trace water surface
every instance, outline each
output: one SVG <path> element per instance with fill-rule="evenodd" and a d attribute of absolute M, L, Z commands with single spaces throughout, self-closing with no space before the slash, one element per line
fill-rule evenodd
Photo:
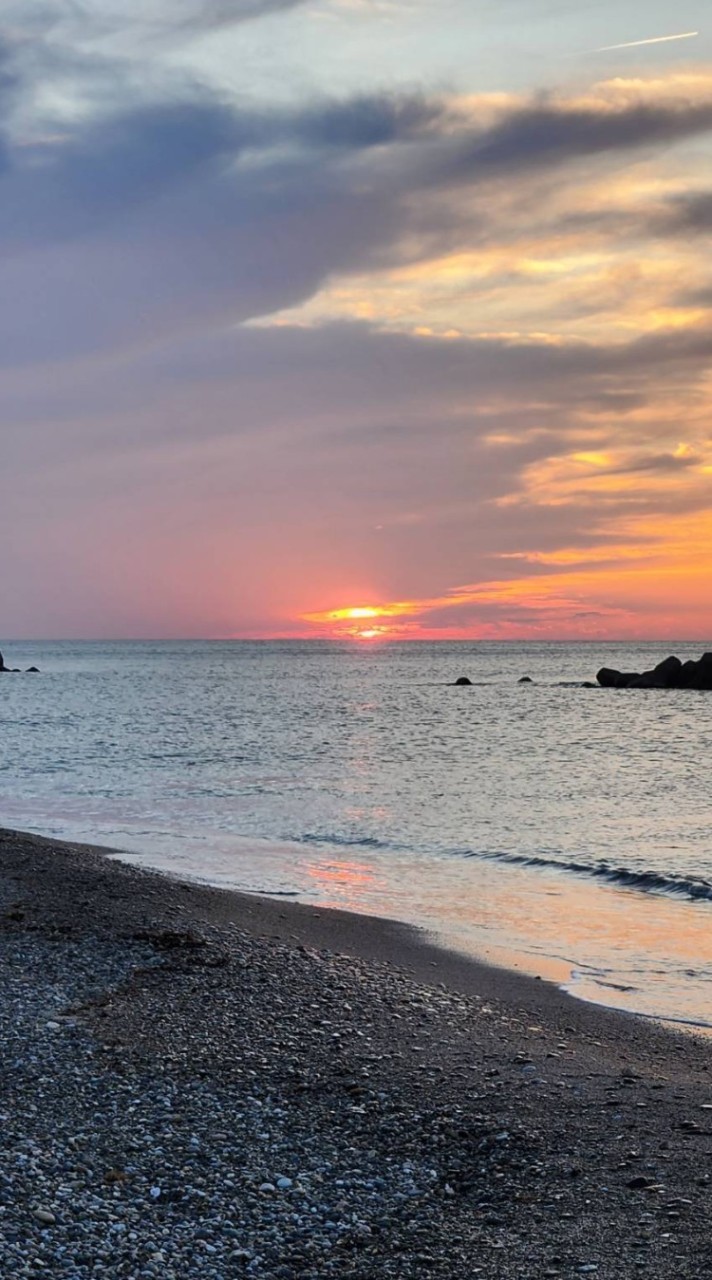
<path fill-rule="evenodd" d="M 712 863 L 709 792 L 705 768 L 712 739 L 712 695 L 687 691 L 620 691 L 582 688 L 600 665 L 645 669 L 670 652 L 698 658 L 701 645 L 644 646 L 469 643 L 387 645 L 270 642 L 39 643 L 2 645 L 8 664 L 41 667 L 42 675 L 0 676 L 0 824 L 118 847 L 155 866 L 218 883 L 408 920 L 426 926 L 465 950 L 552 977 L 579 994 L 638 1011 L 701 1023 L 712 1022 L 709 981 L 712 971 Z M 469 689 L 452 687 L 461 674 L 475 682 Z"/>

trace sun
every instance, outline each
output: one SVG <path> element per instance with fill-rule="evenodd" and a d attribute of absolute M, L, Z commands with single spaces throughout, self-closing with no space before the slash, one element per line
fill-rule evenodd
<path fill-rule="evenodd" d="M 409 602 L 396 602 L 392 603 L 352 606 L 302 615 L 302 621 L 317 625 L 330 632 L 332 637 L 371 643 L 402 638 L 407 628 L 407 620 L 410 615 L 417 611 L 417 607 Z"/>
<path fill-rule="evenodd" d="M 356 631 L 352 633 L 355 638 L 362 641 L 372 641 L 381 638 L 386 638 L 389 633 L 387 628 L 370 628 Z"/>

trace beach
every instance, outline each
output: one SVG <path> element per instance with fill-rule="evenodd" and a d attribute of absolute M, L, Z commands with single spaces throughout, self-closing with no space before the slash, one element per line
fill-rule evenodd
<path fill-rule="evenodd" d="M 710 1042 L 572 999 L 552 985 L 444 952 L 407 926 L 183 883 L 112 860 L 103 850 L 5 831 L 0 836 L 1 946 L 5 997 L 0 1018 L 3 1072 L 0 1273 L 7 1276 L 118 1277 L 289 1280 L 293 1277 L 574 1277 L 703 1277 L 712 1269 L 712 1249 L 706 1223 L 712 1184 Z"/>

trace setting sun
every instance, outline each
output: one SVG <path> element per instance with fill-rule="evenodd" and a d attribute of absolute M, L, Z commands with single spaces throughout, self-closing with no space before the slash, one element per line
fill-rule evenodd
<path fill-rule="evenodd" d="M 385 628 L 371 628 L 359 631 L 353 633 L 356 638 L 363 641 L 370 641 L 381 638 L 387 638 L 390 632 Z"/>

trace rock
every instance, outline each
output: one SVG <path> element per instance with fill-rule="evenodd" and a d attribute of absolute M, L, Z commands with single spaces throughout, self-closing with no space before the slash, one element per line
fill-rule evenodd
<path fill-rule="evenodd" d="M 655 666 L 652 670 L 644 672 L 620 672 L 614 669 L 602 668 L 597 675 L 597 681 L 600 686 L 608 688 L 666 689 L 712 690 L 712 654 L 706 653 L 697 661 L 689 660 L 684 663 L 677 657 L 670 656 Z"/>
<path fill-rule="evenodd" d="M 689 660 L 682 664 L 677 680 L 678 687 L 689 687 L 694 682 L 699 670 L 700 664 L 692 660 Z"/>
<path fill-rule="evenodd" d="M 44 1225 L 52 1225 L 56 1223 L 56 1217 L 52 1211 L 44 1207 L 41 1206 L 33 1211 L 33 1215 L 36 1220 Z"/>
<path fill-rule="evenodd" d="M 627 687 L 631 681 L 637 678 L 637 673 L 626 673 L 603 667 L 597 674 L 597 683 L 603 687 L 622 688 Z"/>
<path fill-rule="evenodd" d="M 40 673 L 40 669 L 38 667 L 34 666 L 30 666 L 30 667 L 26 669 L 26 673 Z"/>
<path fill-rule="evenodd" d="M 455 687 L 471 686 L 472 682 L 469 678 L 465 677 L 459 677 L 454 683 Z"/>
<path fill-rule="evenodd" d="M 524 676 L 519 679 L 518 684 L 532 684 L 533 682 L 532 677 Z"/>
<path fill-rule="evenodd" d="M 664 688 L 675 687 L 675 682 L 678 677 L 682 667 L 681 659 L 674 657 L 669 657 L 658 665 L 651 671 L 635 677 L 630 683 L 628 687 L 639 688 Z"/>

